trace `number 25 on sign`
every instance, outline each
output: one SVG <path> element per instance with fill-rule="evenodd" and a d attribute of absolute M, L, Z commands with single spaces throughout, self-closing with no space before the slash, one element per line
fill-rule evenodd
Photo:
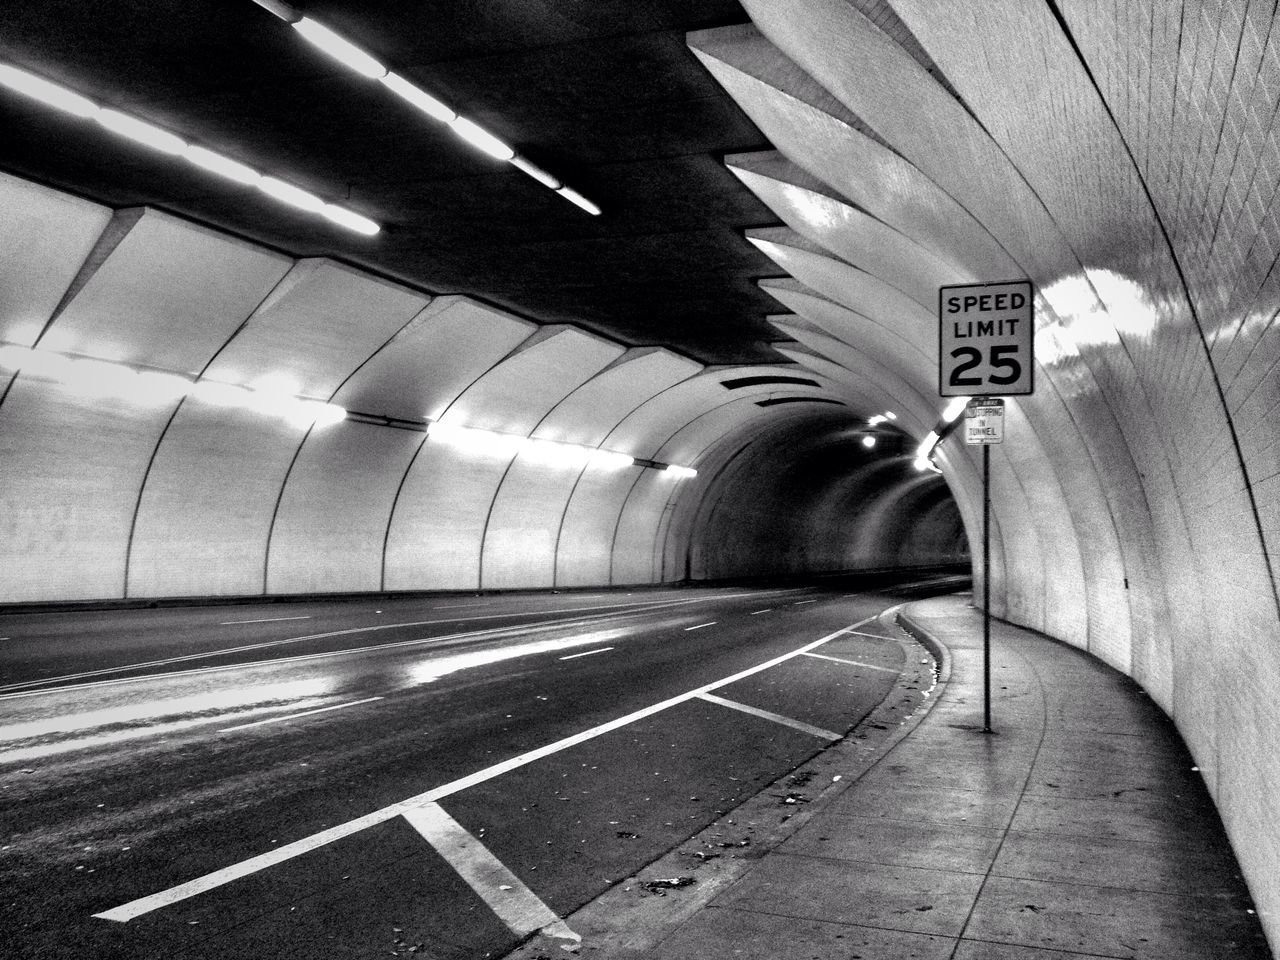
<path fill-rule="evenodd" d="M 1030 395 L 1034 388 L 1034 345 L 1033 290 L 1030 280 L 1009 281 L 940 287 L 939 292 L 939 392 L 941 396 Z"/>

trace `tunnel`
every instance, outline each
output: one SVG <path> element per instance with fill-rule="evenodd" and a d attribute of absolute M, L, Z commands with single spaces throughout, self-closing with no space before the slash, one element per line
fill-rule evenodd
<path fill-rule="evenodd" d="M 1082 651 L 1130 680 L 1176 727 L 1220 818 L 1273 950 L 1280 941 L 1280 592 L 1270 545 L 1280 534 L 1278 343 L 1280 37 L 1273 3 L 1247 2 L 820 0 L 425 5 L 413 11 L 348 3 L 127 4 L 108 10 L 46 0 L 13 11 L 0 50 L 0 604 L 10 612 L 312 599 L 807 582 L 854 574 L 962 569 L 997 619 Z M 966 446 L 960 407 L 939 395 L 939 287 L 1027 279 L 1034 290 L 1034 393 L 1007 396 L 1003 444 Z M 321 22 L 382 60 L 361 77 L 290 29 Z M 486 156 L 454 137 L 464 113 L 499 138 Z M 990 470 L 990 579 L 981 561 L 984 448 Z M 209 150 L 237 159 L 215 172 Z"/>

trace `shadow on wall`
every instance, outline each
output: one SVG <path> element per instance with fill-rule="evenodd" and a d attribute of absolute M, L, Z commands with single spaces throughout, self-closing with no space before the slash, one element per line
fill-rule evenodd
<path fill-rule="evenodd" d="M 714 479 L 702 500 L 690 534 L 689 576 L 696 580 L 766 576 L 806 575 L 906 567 L 926 567 L 968 563 L 969 549 L 960 513 L 942 476 L 916 470 L 901 435 L 884 436 L 873 450 L 862 446 L 864 431 L 844 425 L 807 437 L 764 438 L 745 447 Z"/>

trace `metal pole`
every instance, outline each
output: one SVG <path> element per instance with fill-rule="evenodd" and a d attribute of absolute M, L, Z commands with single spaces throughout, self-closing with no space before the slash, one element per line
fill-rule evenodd
<path fill-rule="evenodd" d="M 991 716 L 990 618 L 990 445 L 983 445 L 983 635 L 984 733 L 992 733 Z"/>

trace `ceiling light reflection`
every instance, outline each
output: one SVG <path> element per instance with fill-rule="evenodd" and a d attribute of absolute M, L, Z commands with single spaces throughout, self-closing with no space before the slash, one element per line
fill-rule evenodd
<path fill-rule="evenodd" d="M 433 119 L 446 124 L 451 123 L 457 116 L 456 112 L 440 101 L 396 73 L 388 73 L 380 78 L 382 83 L 389 89 L 411 105 Z"/>
<path fill-rule="evenodd" d="M 600 644 L 624 638 L 633 631 L 629 628 L 613 628 L 558 639 L 538 641 L 448 656 L 429 658 L 411 666 L 408 671 L 410 681 L 415 684 L 431 683 L 447 675 L 468 669 L 472 669 L 516 658 L 561 651 L 576 647 Z"/>
<path fill-rule="evenodd" d="M 200 146 L 189 145 L 183 155 L 190 162 L 206 170 L 239 183 L 252 186 L 257 184 L 262 178 L 262 174 L 246 165 Z"/>

